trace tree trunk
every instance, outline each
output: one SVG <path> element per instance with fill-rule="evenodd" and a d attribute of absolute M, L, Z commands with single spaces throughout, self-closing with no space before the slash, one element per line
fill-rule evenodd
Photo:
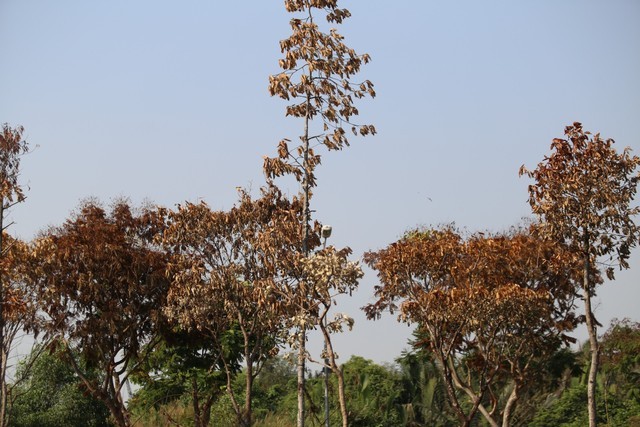
<path fill-rule="evenodd" d="M 108 402 L 104 401 L 111 414 L 113 418 L 115 424 L 119 427 L 130 427 L 130 423 L 127 416 L 124 412 L 124 408 L 120 408 L 120 405 L 112 401 Z"/>
<path fill-rule="evenodd" d="M 192 378 L 192 401 L 194 412 L 194 423 L 195 427 L 205 427 L 202 422 L 201 417 L 198 392 L 197 379 L 195 375 Z"/>
<path fill-rule="evenodd" d="M 481 403 L 483 397 L 485 393 L 485 388 L 481 385 L 479 385 L 480 390 L 476 394 L 469 385 L 463 383 L 458 374 L 452 357 L 450 355 L 446 361 L 449 369 L 448 373 L 452 380 L 455 387 L 464 392 L 470 399 L 473 404 L 466 414 L 462 412 L 466 418 L 464 426 L 470 425 L 477 412 L 479 410 L 487 422 L 492 427 L 499 427 L 498 423 L 493 418 L 491 414 Z"/>
<path fill-rule="evenodd" d="M 344 375 L 341 367 L 336 362 L 336 357 L 330 338 L 329 332 L 323 326 L 323 331 L 325 338 L 325 342 L 327 346 L 327 350 L 332 370 L 336 375 L 338 383 L 338 393 L 340 409 L 343 427 L 348 427 L 348 417 L 344 381 Z"/>
<path fill-rule="evenodd" d="M 348 413 L 346 403 L 346 399 L 344 383 L 344 375 L 342 370 L 336 362 L 336 355 L 333 349 L 333 347 L 330 334 L 327 328 L 326 317 L 331 306 L 331 301 L 323 303 L 324 307 L 319 324 L 324 339 L 325 351 L 325 367 L 323 370 L 331 369 L 336 375 L 338 383 L 338 391 L 339 403 L 343 427 L 348 427 Z M 329 412 L 328 407 L 328 378 L 325 373 L 325 419 L 325 426 L 329 426 L 329 420 L 328 416 Z"/>
<path fill-rule="evenodd" d="M 205 404 L 203 405 L 202 409 L 202 413 L 201 417 L 202 427 L 208 427 L 210 423 L 211 413 L 211 408 L 214 402 L 214 398 L 211 394 L 207 399 Z"/>
<path fill-rule="evenodd" d="M 436 367 L 443 381 L 449 402 L 455 414 L 459 421 L 461 426 L 465 427 L 469 425 L 470 421 L 459 404 L 454 387 L 454 382 L 452 373 L 450 371 L 450 366 L 447 362 L 444 355 L 434 349 L 434 353 L 439 363 L 439 367 L 436 363 Z"/>
<path fill-rule="evenodd" d="M 108 370 L 104 379 L 104 384 L 100 387 L 88 379 L 80 368 L 66 340 L 62 339 L 67 357 L 67 361 L 71 366 L 86 388 L 88 393 L 96 399 L 104 403 L 111 414 L 116 425 L 120 427 L 130 427 L 130 421 L 128 412 L 121 399 L 119 384 L 119 380 L 112 370 Z"/>
<path fill-rule="evenodd" d="M 478 400 L 474 403 L 487 422 L 491 427 L 499 427 L 499 425 L 494 419 L 490 412 L 481 404 L 479 398 L 478 399 Z"/>
<path fill-rule="evenodd" d="M 116 419 L 118 426 L 123 427 L 129 427 L 130 425 L 129 415 L 124 403 L 121 392 L 120 380 L 118 375 L 114 373 L 112 376 L 113 380 L 114 400 L 113 410 L 112 413 Z"/>
<path fill-rule="evenodd" d="M 588 375 L 587 395 L 588 403 L 589 427 L 597 427 L 596 398 L 595 394 L 596 390 L 596 379 L 599 361 L 599 346 L 597 336 L 597 328 L 591 305 L 591 286 L 589 277 L 590 265 L 589 253 L 587 252 L 584 265 L 583 278 L 583 295 L 585 303 L 585 313 L 590 346 L 590 367 Z M 585 236 L 585 244 L 588 244 L 588 238 Z"/>
<path fill-rule="evenodd" d="M 302 247 L 304 256 L 307 257 L 309 253 L 310 217 L 310 190 L 311 184 L 310 180 L 309 151 L 309 127 L 310 117 L 309 113 L 311 105 L 311 93 L 306 93 L 306 109 L 304 125 L 303 144 L 303 178 L 302 187 L 303 205 L 304 225 Z M 305 372 L 306 350 L 306 327 L 304 324 L 300 329 L 297 378 L 298 380 L 298 404 L 297 427 L 304 427 L 305 419 Z M 312 73 L 309 69 L 309 77 L 312 78 Z M 310 21 L 312 22 L 312 17 L 309 10 Z M 302 297 L 306 300 L 305 296 Z"/>
<path fill-rule="evenodd" d="M 5 346 L 3 342 L 0 351 L 0 375 L 2 379 L 0 382 L 0 427 L 4 427 L 8 425 L 8 419 L 6 411 L 7 405 L 7 392 L 6 373 L 6 369 L 8 357 L 8 352 Z M 2 335 L 3 340 L 5 335 Z"/>
<path fill-rule="evenodd" d="M 245 404 L 243 418 L 243 427 L 250 427 L 252 422 L 252 399 L 253 375 L 253 360 L 248 353 L 245 355 L 246 365 L 246 372 L 245 395 Z"/>
<path fill-rule="evenodd" d="M 304 393 L 305 387 L 305 367 L 306 351 L 305 347 L 306 341 L 306 333 L 304 327 L 302 327 L 300 332 L 299 341 L 297 375 L 297 396 L 298 402 L 297 425 L 299 427 L 304 427 L 305 405 L 304 401 L 305 397 Z"/>
<path fill-rule="evenodd" d="M 238 425 L 242 425 L 242 409 L 238 403 L 234 392 L 232 386 L 233 373 L 231 368 L 226 361 L 223 356 L 222 359 L 224 366 L 227 380 L 226 383 L 226 387 L 227 393 L 231 401 L 232 406 L 236 415 Z"/>
<path fill-rule="evenodd" d="M 4 287 L 3 278 L 0 271 L 0 347 L 1 345 L 0 354 L 0 427 L 3 427 L 7 424 L 6 419 L 6 408 L 7 398 L 6 394 L 7 390 L 6 381 L 6 368 L 9 350 L 5 344 L 4 328 L 5 324 L 4 315 Z M 3 196 L 0 200 L 0 257 L 4 257 L 4 241 L 3 237 L 4 223 L 4 212 L 5 208 L 4 201 L 5 201 Z"/>
<path fill-rule="evenodd" d="M 514 383 L 512 391 L 505 405 L 502 420 L 502 427 L 509 427 L 511 415 L 514 409 L 519 397 L 518 393 L 519 387 L 517 383 Z"/>
<path fill-rule="evenodd" d="M 324 423 L 325 427 L 330 427 L 330 414 L 329 391 L 329 375 L 330 371 L 328 359 L 325 358 L 324 362 L 325 366 L 323 368 L 324 384 Z M 326 343 L 325 345 L 325 352 L 326 350 Z"/>
<path fill-rule="evenodd" d="M 338 381 L 338 388 L 340 407 L 342 419 L 342 423 L 343 427 L 348 427 L 348 416 L 346 404 L 346 400 L 344 382 L 344 377 L 342 369 L 336 365 L 335 367 L 335 371 Z"/>

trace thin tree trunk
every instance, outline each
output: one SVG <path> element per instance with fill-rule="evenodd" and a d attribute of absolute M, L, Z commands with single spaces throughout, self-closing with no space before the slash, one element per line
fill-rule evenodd
<path fill-rule="evenodd" d="M 0 271 L 0 346 L 2 347 L 0 350 L 0 427 L 5 427 L 6 423 L 6 410 L 7 398 L 6 394 L 7 390 L 6 381 L 6 370 L 8 354 L 8 350 L 5 345 L 4 326 L 5 326 L 4 311 L 4 278 L 2 277 Z M 3 237 L 4 225 L 4 219 L 5 201 L 3 196 L 0 200 L 0 257 L 4 257 L 4 241 Z"/>
<path fill-rule="evenodd" d="M 206 427 L 202 423 L 200 412 L 199 397 L 198 392 L 197 379 L 195 375 L 192 378 L 192 401 L 194 412 L 194 423 L 195 427 Z"/>
<path fill-rule="evenodd" d="M 509 427 L 511 415 L 513 410 L 514 409 L 519 397 L 518 392 L 519 388 L 518 384 L 514 383 L 512 391 L 505 405 L 502 420 L 502 427 Z"/>
<path fill-rule="evenodd" d="M 8 419 L 6 410 L 7 406 L 7 390 L 6 375 L 6 371 L 8 356 L 8 351 L 5 347 L 4 342 L 2 344 L 2 348 L 0 348 L 0 376 L 2 377 L 2 381 L 0 383 L 0 426 L 4 427 L 8 425 Z M 4 340 L 4 335 L 2 337 Z"/>
<path fill-rule="evenodd" d="M 597 327 L 592 310 L 591 301 L 591 286 L 589 273 L 590 271 L 590 261 L 588 249 L 589 241 L 588 235 L 585 235 L 584 241 L 585 247 L 585 258 L 583 276 L 583 295 L 585 303 L 585 311 L 587 327 L 589 337 L 591 362 L 588 377 L 587 391 L 588 405 L 589 427 L 597 427 L 596 398 L 595 394 L 596 390 L 596 378 L 598 369 L 599 357 L 599 346 L 597 336 Z"/>
<path fill-rule="evenodd" d="M 202 422 L 202 427 L 206 427 L 209 426 L 210 422 L 211 414 L 211 408 L 214 402 L 214 397 L 210 395 L 207 399 L 205 404 L 203 405 L 202 410 L 202 414 L 201 418 Z"/>
<path fill-rule="evenodd" d="M 304 427 L 305 409 L 305 373 L 306 351 L 306 326 L 302 325 L 299 332 L 298 353 L 298 368 L 297 372 L 298 384 L 298 404 L 297 427 Z M 309 185 L 308 160 L 309 143 L 308 136 L 308 116 L 305 120 L 304 151 L 304 169 L 303 196 L 304 221 L 303 242 L 303 253 L 305 257 L 309 255 L 309 249 L 308 240 L 310 232 L 310 224 L 309 197 L 310 189 Z M 305 316 L 305 310 L 302 310 L 303 319 Z M 305 295 L 301 296 L 306 300 Z"/>
<path fill-rule="evenodd" d="M 297 425 L 299 427 L 304 427 L 305 407 L 304 395 L 305 387 L 305 367 L 306 351 L 305 346 L 306 342 L 306 333 L 304 327 L 301 327 L 299 341 L 297 375 L 297 394 L 298 402 Z"/>
<path fill-rule="evenodd" d="M 338 388 L 340 407 L 342 419 L 342 423 L 343 427 L 348 427 L 348 414 L 346 405 L 346 401 L 344 381 L 344 375 L 342 369 L 336 365 L 335 370 L 336 375 L 338 379 Z"/>
<path fill-rule="evenodd" d="M 493 427 L 499 427 L 498 423 L 493 418 L 491 414 L 484 406 L 481 402 L 484 392 L 482 385 L 480 385 L 480 391 L 476 394 L 467 384 L 463 384 L 462 380 L 459 377 L 454 364 L 453 360 L 450 356 L 447 361 L 449 365 L 449 372 L 455 386 L 466 394 L 471 400 L 473 404 L 469 411 L 466 415 L 467 419 L 465 425 L 470 425 L 471 420 L 473 419 L 478 410 L 484 417 L 487 422 Z"/>
<path fill-rule="evenodd" d="M 252 420 L 252 399 L 253 375 L 253 360 L 248 353 L 245 355 L 246 365 L 246 372 L 245 395 L 245 405 L 243 419 L 243 427 L 250 427 Z"/>
<path fill-rule="evenodd" d="M 306 93 L 306 108 L 303 139 L 303 162 L 304 176 L 302 185 L 303 189 L 304 228 L 303 233 L 303 254 L 306 258 L 309 254 L 310 216 L 310 178 L 309 174 L 310 170 L 309 163 L 309 130 L 311 99 L 311 93 Z M 297 427 L 304 427 L 305 419 L 305 372 L 306 350 L 306 328 L 303 324 L 300 329 L 298 360 L 298 370 L 297 374 L 298 382 L 298 404 Z M 312 78 L 312 73 L 309 69 L 309 77 Z M 310 20 L 312 21 L 310 10 L 309 12 Z"/>
<path fill-rule="evenodd" d="M 242 409 L 239 405 L 232 387 L 232 383 L 233 375 L 231 368 L 223 356 L 222 359 L 224 366 L 227 380 L 226 383 L 226 389 L 230 399 L 233 408 L 237 418 L 238 424 L 242 424 L 241 423 L 242 416 L 241 418 Z"/>
<path fill-rule="evenodd" d="M 340 409 L 343 427 L 348 427 L 348 416 L 344 383 L 344 375 L 342 369 L 336 364 L 336 356 L 332 344 L 331 339 L 324 320 L 331 305 L 326 305 L 322 316 L 321 317 L 320 327 L 325 341 L 327 356 L 331 369 L 336 375 L 338 382 L 338 393 Z"/>
<path fill-rule="evenodd" d="M 499 425 L 493 418 L 493 417 L 489 411 L 480 403 L 478 403 L 479 401 L 478 399 L 477 406 L 477 407 L 480 412 L 488 423 L 493 427 L 499 427 Z"/>
<path fill-rule="evenodd" d="M 451 406 L 454 411 L 456 416 L 461 423 L 460 425 L 464 427 L 469 426 L 469 420 L 459 404 L 454 387 L 453 375 L 451 374 L 449 365 L 442 354 L 436 352 L 436 357 L 441 365 L 436 367 L 442 378 L 449 401 Z"/>

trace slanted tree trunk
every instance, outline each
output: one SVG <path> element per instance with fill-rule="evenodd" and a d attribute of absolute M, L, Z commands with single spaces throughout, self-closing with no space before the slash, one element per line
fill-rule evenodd
<path fill-rule="evenodd" d="M 509 427 L 510 423 L 510 419 L 514 408 L 519 398 L 518 392 L 521 386 L 517 383 L 514 383 L 513 388 L 507 401 L 504 408 L 501 427 Z"/>
<path fill-rule="evenodd" d="M 118 425 L 121 427 L 129 427 L 131 424 L 126 407 L 123 400 L 121 392 L 122 392 L 120 379 L 118 374 L 114 372 L 112 376 L 113 380 L 112 384 L 113 388 L 113 399 L 115 403 L 114 408 L 115 411 L 114 416 L 116 417 Z"/>
<path fill-rule="evenodd" d="M 447 363 L 448 367 L 448 375 L 451 379 L 454 386 L 466 394 L 474 405 L 466 412 L 461 412 L 465 419 L 464 426 L 470 426 L 473 419 L 478 411 L 480 412 L 491 427 L 500 427 L 491 414 L 481 403 L 486 391 L 486 384 L 483 379 L 480 379 L 479 391 L 476 393 L 469 384 L 465 384 L 458 374 L 453 357 L 450 354 L 443 363 Z"/>
<path fill-rule="evenodd" d="M 336 355 L 333 349 L 330 335 L 324 320 L 330 307 L 330 304 L 324 307 L 324 312 L 319 323 L 325 342 L 327 355 L 326 353 L 329 364 L 328 368 L 332 370 L 336 376 L 338 381 L 338 392 L 340 409 L 343 427 L 348 427 L 348 413 L 346 405 L 346 400 L 343 371 L 336 361 Z"/>
<path fill-rule="evenodd" d="M 122 404 L 121 400 L 115 393 L 116 388 L 113 382 L 113 378 L 108 379 L 107 390 L 96 389 L 91 386 L 78 371 L 76 371 L 87 387 L 88 389 L 95 398 L 101 400 L 107 407 L 110 412 L 114 422 L 119 427 L 130 427 L 130 421 L 125 408 Z"/>
<path fill-rule="evenodd" d="M 202 427 L 206 427 L 209 426 L 210 422 L 211 414 L 211 408 L 214 402 L 214 398 L 211 394 L 207 399 L 201 410 L 202 414 L 201 418 L 202 426 Z"/>
<path fill-rule="evenodd" d="M 112 369 L 107 371 L 101 386 L 97 386 L 96 383 L 88 378 L 80 367 L 67 343 L 63 346 L 66 354 L 66 359 L 82 382 L 86 388 L 88 393 L 96 399 L 102 401 L 110 412 L 114 422 L 119 427 L 130 427 L 131 423 L 128 412 L 122 400 L 120 393 L 119 379 Z M 110 362 L 113 363 L 113 358 Z"/>

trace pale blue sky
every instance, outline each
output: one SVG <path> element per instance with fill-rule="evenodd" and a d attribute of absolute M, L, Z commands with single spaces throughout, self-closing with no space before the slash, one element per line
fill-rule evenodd
<path fill-rule="evenodd" d="M 529 181 L 516 175 L 521 163 L 533 168 L 548 151 L 551 140 L 573 121 L 582 121 L 586 129 L 614 138 L 620 149 L 629 145 L 640 155 L 640 3 L 636 1 L 410 1 L 354 0 L 340 2 L 354 14 L 340 29 L 350 47 L 371 54 L 373 60 L 360 74 L 374 82 L 379 97 L 359 103 L 362 121 L 377 125 L 379 136 L 352 140 L 352 148 L 324 156 L 313 206 L 319 219 L 334 226 L 333 244 L 352 246 L 355 256 L 387 245 L 414 225 L 453 222 L 470 229 L 504 229 L 529 214 L 526 189 Z M 45 226 L 62 222 L 82 197 L 95 196 L 104 200 L 123 195 L 139 202 L 145 198 L 170 207 L 182 201 L 204 199 L 217 209 L 233 205 L 237 186 L 259 187 L 262 183 L 262 155 L 273 155 L 279 138 L 297 138 L 302 124 L 284 116 L 284 103 L 267 95 L 267 76 L 278 71 L 279 41 L 289 35 L 288 17 L 281 1 L 160 1 L 0 0 L 0 122 L 24 125 L 29 143 L 40 147 L 23 160 L 23 181 L 31 186 L 26 203 L 14 210 L 12 232 L 26 239 Z M 379 361 L 391 361 L 404 347 L 411 330 L 389 318 L 373 323 L 365 321 L 357 309 L 371 300 L 375 276 L 368 271 L 357 294 L 338 308 L 357 317 L 356 328 L 337 341 L 338 350 L 345 357 L 355 353 Z M 597 313 L 606 325 L 611 317 L 628 316 L 640 321 L 637 303 L 640 299 L 640 256 L 635 252 L 631 271 L 601 288 Z"/>

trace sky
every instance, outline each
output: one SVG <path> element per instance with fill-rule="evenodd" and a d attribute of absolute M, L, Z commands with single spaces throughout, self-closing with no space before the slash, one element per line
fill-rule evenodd
<path fill-rule="evenodd" d="M 578 120 L 589 130 L 614 139 L 619 149 L 629 146 L 640 155 L 640 2 L 633 0 L 456 1 L 342 0 L 353 16 L 338 27 L 348 46 L 373 58 L 358 76 L 373 81 L 378 97 L 359 102 L 360 122 L 375 124 L 378 136 L 351 139 L 351 148 L 323 155 L 312 205 L 317 220 L 334 228 L 329 244 L 352 247 L 356 260 L 367 250 L 382 249 L 412 227 L 454 223 L 469 230 L 501 231 L 531 215 L 526 196 L 529 180 L 517 176 L 522 163 L 533 169 L 548 153 L 552 138 L 562 137 L 564 127 Z M 93 196 L 107 203 L 116 197 L 128 197 L 136 204 L 148 201 L 171 208 L 182 202 L 205 200 L 215 209 L 228 209 L 237 201 L 237 186 L 257 191 L 264 182 L 261 158 L 274 155 L 280 138 L 296 139 L 302 132 L 302 122 L 284 116 L 285 103 L 267 94 L 268 75 L 278 73 L 279 41 L 290 35 L 289 18 L 282 1 L 112 0 L 107 2 L 72 0 L 0 0 L 0 122 L 25 127 L 25 136 L 33 151 L 22 159 L 21 183 L 29 187 L 26 201 L 12 210 L 10 233 L 27 240 L 47 226 L 61 224 L 82 199 Z M 343 361 L 354 353 L 378 362 L 392 362 L 407 345 L 412 329 L 389 315 L 376 322 L 367 321 L 359 308 L 372 301 L 376 275 L 367 269 L 358 292 L 335 307 L 357 319 L 354 330 L 336 338 L 336 348 Z M 640 251 L 633 252 L 630 269 L 599 289 L 595 307 L 597 317 L 605 327 L 613 317 L 640 320 Z M 292 196 L 298 189 L 286 180 L 282 188 Z M 311 336 L 311 351 L 320 349 L 318 337 Z M 576 336 L 587 339 L 583 328 Z"/>

